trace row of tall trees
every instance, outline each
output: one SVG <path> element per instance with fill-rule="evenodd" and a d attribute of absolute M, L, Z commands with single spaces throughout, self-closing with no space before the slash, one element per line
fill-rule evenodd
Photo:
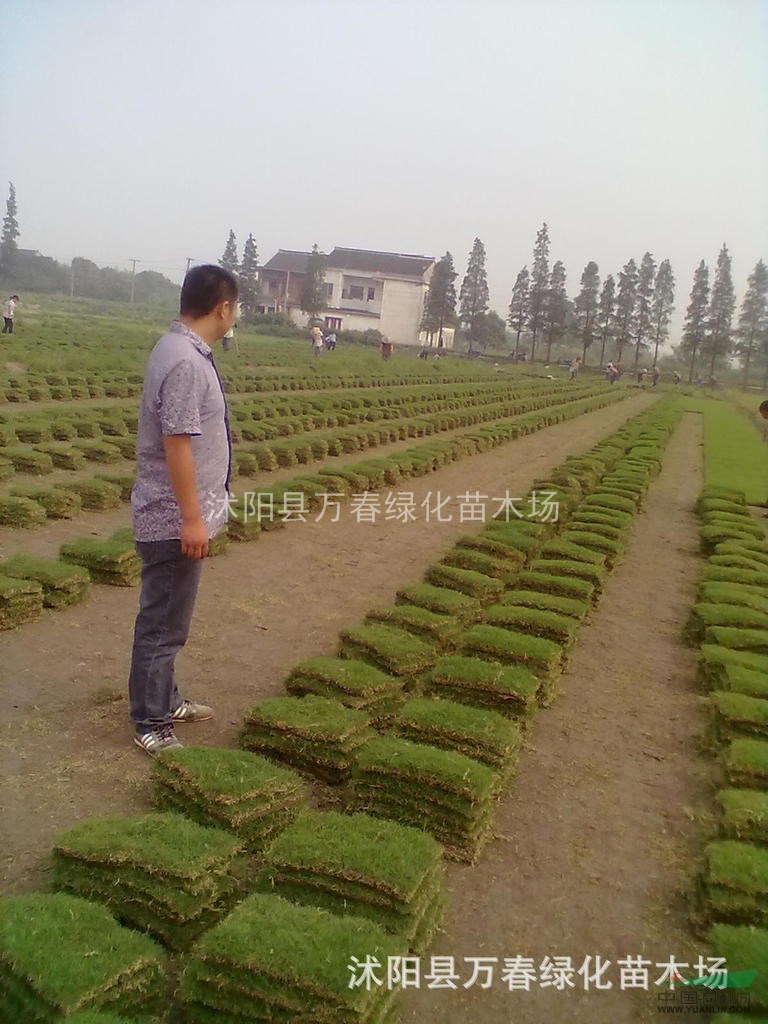
<path fill-rule="evenodd" d="M 242 261 L 238 257 L 237 244 L 235 232 L 230 229 L 224 251 L 219 261 L 220 266 L 236 275 L 239 279 L 240 301 L 243 312 L 244 320 L 252 317 L 260 298 L 260 294 L 258 270 L 258 253 L 256 243 L 251 232 L 243 247 Z"/>

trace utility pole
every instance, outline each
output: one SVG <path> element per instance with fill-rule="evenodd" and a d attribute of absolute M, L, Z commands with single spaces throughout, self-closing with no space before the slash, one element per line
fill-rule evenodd
<path fill-rule="evenodd" d="M 130 293 L 130 302 L 132 305 L 134 301 L 135 285 L 135 272 L 136 264 L 142 260 L 136 259 L 131 259 L 130 261 L 132 264 L 131 286 Z"/>

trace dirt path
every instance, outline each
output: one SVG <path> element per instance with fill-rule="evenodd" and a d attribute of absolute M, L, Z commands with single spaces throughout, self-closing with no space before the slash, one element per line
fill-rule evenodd
<path fill-rule="evenodd" d="M 570 956 L 579 968 L 587 955 L 613 961 L 614 990 L 584 992 L 582 978 L 576 974 L 577 989 L 564 992 L 533 986 L 531 992 L 509 991 L 498 981 L 489 990 L 410 991 L 404 999 L 403 1021 L 437 1020 L 450 1024 L 626 1024 L 657 1020 L 656 970 L 650 981 L 654 992 L 620 991 L 617 959 L 640 954 L 658 963 L 673 955 L 686 962 L 708 952 L 689 935 L 682 891 L 690 877 L 690 858 L 698 843 L 691 808 L 711 808 L 712 758 L 697 751 L 708 719 L 695 686 L 695 655 L 679 641 L 701 570 L 693 505 L 701 485 L 700 416 L 687 415 L 668 446 L 662 470 L 634 524 L 628 553 L 609 580 L 602 601 L 580 635 L 555 707 L 539 713 L 516 778 L 496 817 L 500 838 L 474 868 L 450 867 L 452 901 L 445 933 L 433 944 L 430 954 L 464 956 L 532 957 L 537 968 L 545 956 Z"/>
<path fill-rule="evenodd" d="M 138 591 L 98 586 L 89 602 L 0 636 L 0 661 L 4 692 L 4 725 L 0 733 L 0 807 L 6 891 L 28 890 L 42 884 L 52 839 L 62 828 L 87 815 L 140 811 L 147 808 L 147 759 L 132 746 L 124 692 Z M 480 530 L 482 524 L 381 522 L 357 525 L 344 507 L 339 521 L 311 522 L 264 534 L 256 543 L 236 546 L 206 566 L 189 645 L 178 661 L 187 694 L 216 704 L 216 721 L 184 728 L 184 735 L 204 743 L 235 745 L 244 708 L 260 697 L 282 692 L 282 679 L 299 659 L 334 651 L 340 627 L 357 624 L 372 605 L 390 603 L 401 586 L 420 580 L 427 566 L 442 555 L 459 534 Z M 491 496 L 522 495 L 533 480 L 561 462 L 571 452 L 583 451 L 654 400 L 645 394 L 529 436 L 405 483 L 418 502 L 429 492 L 454 496 L 474 490 Z"/>

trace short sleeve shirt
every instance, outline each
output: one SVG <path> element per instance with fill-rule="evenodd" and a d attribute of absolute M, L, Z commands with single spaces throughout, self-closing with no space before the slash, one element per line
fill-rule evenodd
<path fill-rule="evenodd" d="M 184 324 L 176 320 L 153 348 L 146 366 L 139 418 L 137 442 L 137 475 L 131 498 L 135 539 L 139 541 L 157 541 L 181 538 L 181 513 L 169 476 L 163 440 L 166 435 L 190 435 L 195 468 L 196 488 L 203 521 L 211 538 L 220 532 L 227 520 L 227 483 L 232 459 L 227 425 L 225 397 L 209 346 Z"/>

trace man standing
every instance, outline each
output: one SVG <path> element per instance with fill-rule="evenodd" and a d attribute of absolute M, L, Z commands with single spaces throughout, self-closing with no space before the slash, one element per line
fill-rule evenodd
<path fill-rule="evenodd" d="M 181 746 L 174 732 L 174 724 L 211 719 L 212 708 L 183 699 L 175 682 L 174 661 L 187 639 L 202 566 L 209 542 L 226 524 L 231 450 L 225 395 L 209 346 L 227 333 L 237 318 L 238 281 L 225 269 L 213 265 L 195 267 L 186 276 L 181 290 L 180 316 L 153 348 L 146 366 L 137 437 L 137 477 L 131 498 L 136 546 L 143 563 L 140 605 L 135 627 L 129 689 L 136 744 L 153 756 L 160 750 Z"/>
<path fill-rule="evenodd" d="M 4 307 L 3 313 L 4 325 L 2 333 L 13 333 L 15 312 L 16 305 L 19 303 L 19 296 L 14 294 L 9 297 Z"/>

